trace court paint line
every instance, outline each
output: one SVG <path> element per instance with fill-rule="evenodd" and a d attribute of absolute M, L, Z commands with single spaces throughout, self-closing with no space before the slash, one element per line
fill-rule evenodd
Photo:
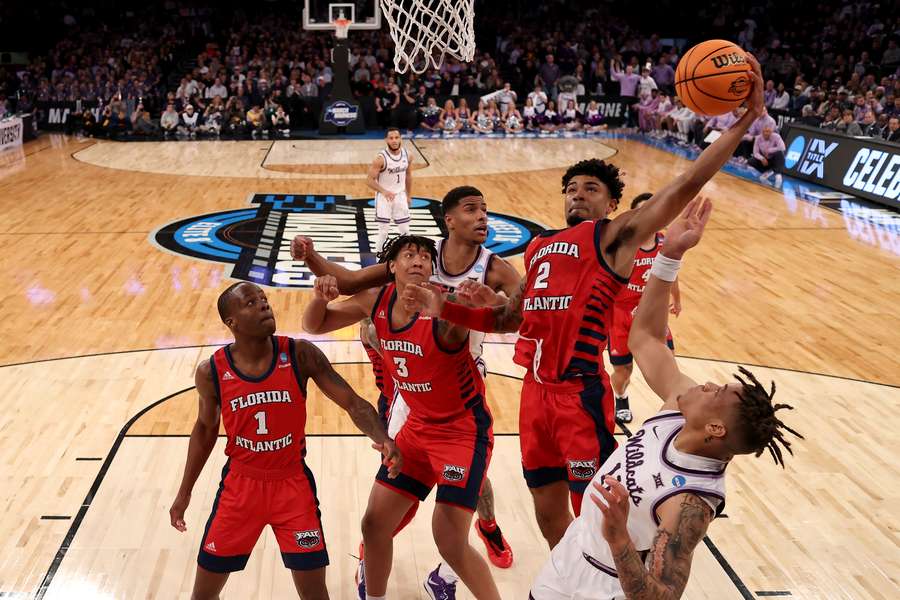
<path fill-rule="evenodd" d="M 900 389 L 900 384 L 884 383 L 857 378 L 786 367 L 780 367 L 747 362 L 723 359 L 675 354 L 677 358 L 710 362 L 714 362 L 762 368 L 824 377 L 891 388 Z M 155 348 L 144 348 L 84 354 L 41 359 L 4 364 L 0 364 L 0 369 L 7 367 L 23 366 L 40 363 L 133 353 L 190 349 L 210 347 L 219 347 L 219 344 L 194 344 L 190 345 Z M 316 344 L 341 343 L 351 343 L 358 340 L 311 339 L 301 338 Z M 486 341 L 485 344 L 508 345 L 513 345 L 517 342 L 495 341 Z M 518 377 L 501 373 L 491 373 L 499 376 L 517 379 Z"/>
<path fill-rule="evenodd" d="M 89 509 L 124 439 L 125 434 L 139 418 L 158 405 L 194 387 L 194 385 L 164 397 L 152 403 L 131 417 L 121 429 L 95 479 L 83 501 L 77 514 L 61 543 L 42 581 L 34 595 L 35 600 L 42 600 L 49 588 Z"/>

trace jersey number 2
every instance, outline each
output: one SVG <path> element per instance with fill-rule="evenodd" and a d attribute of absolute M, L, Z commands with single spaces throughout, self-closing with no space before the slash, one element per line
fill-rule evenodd
<path fill-rule="evenodd" d="M 544 262 L 539 265 L 538 273 L 533 286 L 534 289 L 546 289 L 548 286 L 548 279 L 550 275 L 550 270 L 551 266 L 549 262 Z"/>
<path fill-rule="evenodd" d="M 266 416 L 264 411 L 261 411 L 254 414 L 254 418 L 258 421 L 258 427 L 256 433 L 261 435 L 268 434 L 269 432 L 266 426 Z"/>

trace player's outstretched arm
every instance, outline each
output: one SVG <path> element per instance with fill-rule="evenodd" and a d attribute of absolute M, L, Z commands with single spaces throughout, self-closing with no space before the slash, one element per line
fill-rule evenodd
<path fill-rule="evenodd" d="M 614 478 L 608 477 L 605 482 L 609 489 L 598 483 L 594 483 L 591 498 L 603 515 L 601 533 L 608 543 L 612 552 L 619 581 L 628 600 L 676 600 L 681 598 L 688 581 L 694 550 L 705 535 L 713 516 L 712 510 L 708 504 L 696 495 L 688 493 L 678 495 L 668 499 L 656 510 L 660 523 L 645 563 L 641 559 L 627 530 L 627 517 L 629 509 L 628 491 Z"/>
<path fill-rule="evenodd" d="M 751 67 L 752 90 L 747 99 L 747 110 L 740 120 L 727 130 L 696 159 L 689 169 L 659 191 L 637 209 L 624 214 L 613 221 L 609 236 L 618 241 L 623 249 L 637 248 L 641 241 L 665 227 L 678 216 L 687 204 L 730 158 L 741 141 L 742 137 L 752 124 L 765 110 L 763 93 L 764 85 L 759 65 L 754 57 L 748 53 L 748 61 Z M 623 252 L 622 264 L 630 263 L 633 253 Z"/>
<path fill-rule="evenodd" d="M 388 467 L 390 478 L 396 477 L 402 466 L 402 459 L 399 451 L 389 437 L 374 407 L 358 395 L 351 387 L 335 370 L 323 353 L 313 344 L 305 340 L 298 340 L 296 346 L 296 361 L 300 368 L 301 376 L 312 379 L 321 391 L 345 411 L 351 418 L 356 427 L 374 442 L 373 447 L 382 453 L 384 465 Z"/>
<path fill-rule="evenodd" d="M 191 433 L 186 462 L 181 484 L 175 500 L 170 509 L 170 520 L 173 527 L 182 532 L 186 531 L 184 514 L 189 504 L 194 485 L 214 446 L 219 432 L 220 410 L 212 375 L 212 371 L 208 360 L 204 360 L 198 367 L 195 374 L 195 383 L 199 396 L 199 404 L 198 415 Z"/>
<path fill-rule="evenodd" d="M 339 295 L 336 281 L 333 276 L 326 275 L 317 278 L 314 284 L 314 295 L 304 312 L 302 322 L 304 330 L 313 334 L 320 334 L 334 331 L 358 322 L 369 316 L 376 294 L 375 290 L 365 290 L 341 302 L 332 303 Z"/>
<path fill-rule="evenodd" d="M 681 373 L 674 357 L 666 343 L 669 313 L 669 298 L 683 254 L 699 242 L 712 211 L 711 201 L 697 198 L 690 203 L 680 218 L 669 227 L 663 246 L 650 269 L 650 276 L 637 309 L 628 342 L 633 355 L 649 386 L 666 404 L 673 403 L 675 397 L 696 383 Z"/>
<path fill-rule="evenodd" d="M 487 333 L 496 332 L 516 332 L 523 321 L 522 308 L 522 300 L 525 284 L 523 279 L 511 297 L 501 304 L 476 308 L 457 303 L 456 299 L 465 299 L 468 303 L 477 304 L 484 303 L 473 299 L 487 297 L 480 294 L 489 294 L 491 298 L 496 298 L 496 294 L 485 285 L 474 282 L 463 282 L 458 289 L 459 298 L 454 294 L 445 295 L 434 284 L 424 284 L 419 286 L 407 285 L 403 293 L 402 298 L 407 308 L 421 312 L 428 316 L 437 317 L 468 329 Z"/>
<path fill-rule="evenodd" d="M 352 295 L 369 288 L 385 285 L 389 281 L 388 270 L 386 264 L 377 264 L 368 266 L 358 270 L 350 270 L 337 263 L 328 260 L 315 250 L 312 239 L 306 236 L 295 236 L 291 245 L 292 259 L 299 261 L 304 261 L 311 272 L 316 276 L 331 275 L 335 277 L 339 292 L 344 295 Z"/>

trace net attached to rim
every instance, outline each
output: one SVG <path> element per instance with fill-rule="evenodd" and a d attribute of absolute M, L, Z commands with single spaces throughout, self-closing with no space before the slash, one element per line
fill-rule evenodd
<path fill-rule="evenodd" d="M 446 53 L 464 62 L 473 61 L 475 50 L 474 23 L 474 0 L 380 0 L 382 11 L 390 29 L 390 34 L 395 44 L 394 66 L 399 73 L 407 72 L 422 73 L 430 67 L 440 69 Z"/>
<path fill-rule="evenodd" d="M 348 35 L 349 28 L 353 21 L 345 18 L 336 18 L 333 23 L 335 27 L 335 34 L 336 38 L 341 39 L 347 39 Z"/>

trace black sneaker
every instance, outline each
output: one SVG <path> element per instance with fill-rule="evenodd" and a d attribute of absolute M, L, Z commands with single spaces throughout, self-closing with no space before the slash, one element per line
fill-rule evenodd
<path fill-rule="evenodd" d="M 615 416 L 617 420 L 623 423 L 631 423 L 633 419 L 633 416 L 629 406 L 629 400 L 627 396 L 620 398 L 616 398 L 615 403 Z"/>

